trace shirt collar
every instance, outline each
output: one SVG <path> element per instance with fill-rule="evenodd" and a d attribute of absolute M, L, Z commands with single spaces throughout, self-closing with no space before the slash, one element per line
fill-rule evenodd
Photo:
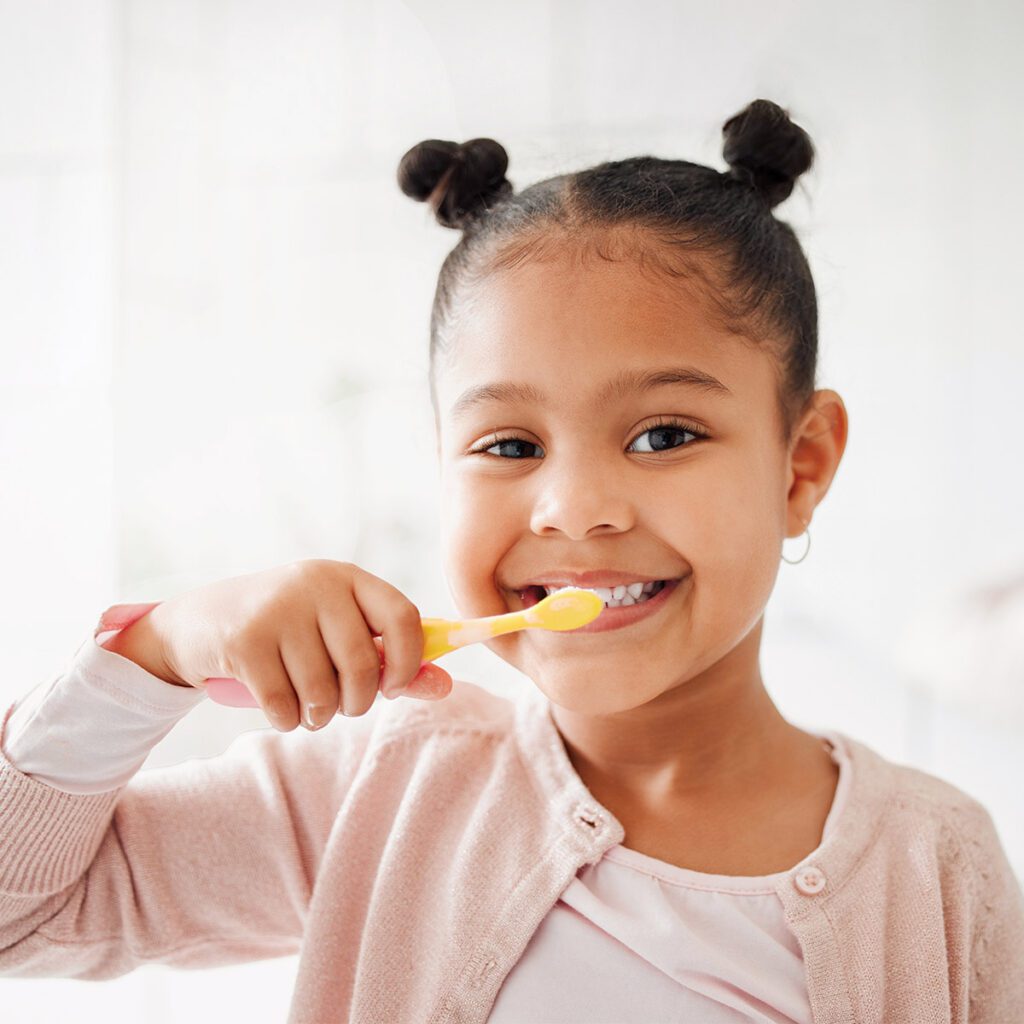
<path fill-rule="evenodd" d="M 515 732 L 522 756 L 556 822 L 581 842 L 589 863 L 597 861 L 608 848 L 624 841 L 626 832 L 620 821 L 589 792 L 572 765 L 550 711 L 550 700 L 533 684 L 517 694 L 515 702 Z M 810 865 L 824 876 L 824 889 L 837 890 L 881 832 L 890 801 L 885 797 L 890 788 L 886 771 L 889 764 L 872 749 L 836 730 L 819 730 L 814 733 L 827 739 L 847 755 L 850 769 L 849 788 L 840 813 L 829 835 L 807 856 L 783 874 L 779 886 L 791 892 L 790 880 Z"/>

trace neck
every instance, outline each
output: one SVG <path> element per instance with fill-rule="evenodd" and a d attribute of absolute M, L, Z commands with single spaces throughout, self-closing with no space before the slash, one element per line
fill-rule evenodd
<path fill-rule="evenodd" d="M 651 805 L 669 803 L 700 803 L 711 797 L 742 792 L 792 763 L 795 755 L 806 754 L 817 742 L 785 720 L 764 688 L 757 662 L 761 623 L 725 658 L 698 675 L 682 680 L 642 706 L 608 715 L 587 715 L 552 705 L 552 715 L 574 768 L 598 801 L 613 794 Z"/>

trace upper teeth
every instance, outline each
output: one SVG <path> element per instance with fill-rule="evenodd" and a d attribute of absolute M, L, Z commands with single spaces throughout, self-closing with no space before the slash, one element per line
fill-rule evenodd
<path fill-rule="evenodd" d="M 599 596 L 605 604 L 622 601 L 628 597 L 632 599 L 626 603 L 633 603 L 640 598 L 642 594 L 649 594 L 656 585 L 658 581 L 637 582 L 626 585 L 620 585 L 613 587 L 599 587 L 581 588 L 591 590 Z M 557 590 L 564 589 L 564 585 L 550 585 L 542 584 L 548 596 Z"/>

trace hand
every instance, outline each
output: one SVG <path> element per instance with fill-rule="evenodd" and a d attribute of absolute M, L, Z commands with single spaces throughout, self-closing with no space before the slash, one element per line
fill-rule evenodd
<path fill-rule="evenodd" d="M 207 678 L 226 677 L 243 681 L 278 731 L 290 731 L 300 724 L 314 732 L 340 711 L 352 717 L 362 715 L 373 705 L 379 688 L 425 699 L 440 699 L 451 694 L 452 677 L 432 662 L 421 666 L 424 643 L 419 609 L 394 586 L 351 563 L 310 558 L 252 574 L 221 580 L 165 600 L 124 631 L 146 637 L 145 660 L 168 682 L 201 687 Z M 313 727 L 306 720 L 307 704 L 314 704 L 313 719 Z M 143 664 L 142 657 L 133 657 L 127 645 L 119 652 Z"/>

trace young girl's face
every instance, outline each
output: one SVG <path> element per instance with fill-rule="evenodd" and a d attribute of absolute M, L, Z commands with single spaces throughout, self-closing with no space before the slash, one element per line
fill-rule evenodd
<path fill-rule="evenodd" d="M 646 704 L 737 651 L 758 623 L 776 580 L 783 538 L 800 530 L 786 499 L 792 481 L 776 403 L 774 365 L 769 354 L 728 334 L 708 317 L 697 282 L 668 281 L 630 260 L 580 259 L 569 252 L 554 261 L 528 263 L 492 276 L 479 286 L 452 339 L 451 358 L 438 367 L 437 388 L 444 558 L 449 586 L 461 616 L 489 616 L 525 607 L 520 588 L 566 571 L 615 570 L 632 579 L 681 580 L 656 612 L 622 628 L 593 633 L 524 630 L 487 641 L 494 652 L 529 676 L 554 703 L 586 713 L 610 713 Z M 674 384 L 636 387 L 645 374 L 688 367 L 718 379 L 725 389 Z M 453 409 L 470 388 L 508 384 L 529 390 L 526 395 L 490 397 Z"/>

